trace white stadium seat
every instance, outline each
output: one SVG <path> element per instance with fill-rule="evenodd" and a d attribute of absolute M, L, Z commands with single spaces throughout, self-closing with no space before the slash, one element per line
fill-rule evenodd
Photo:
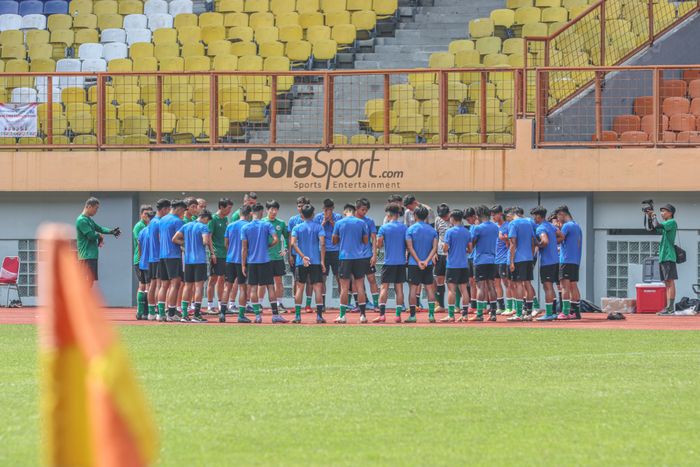
<path fill-rule="evenodd" d="M 163 28 L 173 28 L 173 17 L 169 14 L 164 13 L 160 14 L 148 15 L 148 29 L 152 31 Z"/>
<path fill-rule="evenodd" d="M 178 15 L 184 13 L 189 14 L 193 13 L 193 2 L 189 0 L 173 0 L 169 5 L 169 13 L 174 17 Z"/>
<path fill-rule="evenodd" d="M 11 95 L 11 103 L 21 104 L 34 103 L 38 101 L 38 95 L 37 91 L 33 88 L 27 88 L 22 87 L 18 88 L 13 88 Z"/>
<path fill-rule="evenodd" d="M 134 29 L 143 29 L 147 28 L 148 19 L 146 15 L 140 14 L 130 14 L 125 16 L 123 22 L 123 27 L 125 30 Z"/>
<path fill-rule="evenodd" d="M 46 16 L 39 14 L 31 14 L 22 17 L 21 29 L 46 29 Z"/>
<path fill-rule="evenodd" d="M 22 26 L 22 17 L 18 15 L 14 14 L 2 14 L 0 17 L 0 31 L 11 30 L 20 30 Z"/>
<path fill-rule="evenodd" d="M 37 98 L 38 102 L 42 102 L 44 103 L 48 101 L 48 89 L 45 85 L 43 86 L 37 86 L 37 94 L 38 94 Z M 53 102 L 61 103 L 61 88 L 57 86 L 53 86 L 52 97 Z"/>
<path fill-rule="evenodd" d="M 105 60 L 101 58 L 97 59 L 88 59 L 82 60 L 82 72 L 102 72 L 106 71 L 107 64 Z"/>
<path fill-rule="evenodd" d="M 114 59 L 127 58 L 128 54 L 128 49 L 126 43 L 113 42 L 104 45 L 103 55 L 104 59 L 108 62 Z"/>
<path fill-rule="evenodd" d="M 117 42 L 126 43 L 126 33 L 124 29 L 116 28 L 106 29 L 102 30 L 100 37 L 100 41 L 104 44 L 113 42 Z"/>
<path fill-rule="evenodd" d="M 85 43 L 81 44 L 78 50 L 78 56 L 81 60 L 90 59 L 101 59 L 103 54 L 103 45 L 98 43 Z"/>
<path fill-rule="evenodd" d="M 127 32 L 127 43 L 130 47 L 133 43 L 142 42 L 151 42 L 151 31 L 148 29 L 129 29 L 125 32 Z"/>
<path fill-rule="evenodd" d="M 61 59 L 56 62 L 56 72 L 81 72 L 82 70 L 81 61 L 78 59 Z M 84 76 L 60 76 L 59 79 L 58 86 L 62 88 L 74 86 L 84 86 Z"/>
<path fill-rule="evenodd" d="M 144 5 L 144 15 L 149 16 L 156 14 L 168 13 L 168 3 L 163 0 L 148 0 Z"/>

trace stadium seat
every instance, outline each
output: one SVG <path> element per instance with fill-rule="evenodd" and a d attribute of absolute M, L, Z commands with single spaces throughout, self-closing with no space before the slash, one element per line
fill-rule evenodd
<path fill-rule="evenodd" d="M 332 140 L 334 145 L 344 145 L 348 144 L 348 139 L 346 135 L 340 134 L 333 134 L 333 136 Z"/>
<path fill-rule="evenodd" d="M 684 113 L 672 115 L 669 119 L 669 130 L 679 132 L 688 131 L 694 131 L 696 128 L 696 117 L 692 114 L 685 114 Z"/>
<path fill-rule="evenodd" d="M 435 52 L 430 55 L 429 62 L 429 68 L 453 68 L 455 65 L 455 57 L 453 53 L 449 52 Z"/>
<path fill-rule="evenodd" d="M 398 7 L 398 0 L 373 0 L 373 6 L 372 8 L 376 14 L 378 19 L 384 19 L 389 18 L 395 15 L 397 11 Z"/>
<path fill-rule="evenodd" d="M 450 42 L 448 49 L 449 53 L 456 54 L 461 51 L 475 50 L 475 45 L 473 41 L 466 39 L 461 39 Z"/>
<path fill-rule="evenodd" d="M 690 105 L 690 101 L 684 97 L 668 97 L 663 100 L 662 109 L 662 113 L 670 117 L 676 114 L 685 114 L 689 113 Z"/>
<path fill-rule="evenodd" d="M 181 14 L 193 14 L 193 2 L 189 0 L 175 0 L 170 2 L 168 6 L 168 13 L 174 17 L 176 17 Z"/>
<path fill-rule="evenodd" d="M 18 11 L 14 12 L 23 17 L 30 15 L 41 15 L 43 12 L 44 3 L 40 1 L 32 0 L 21 2 L 18 6 Z M 4 4 L 8 2 L 2 2 L 2 7 L 1 5 L 0 10 L 3 14 L 7 8 Z"/>
<path fill-rule="evenodd" d="M 162 14 L 158 14 L 148 15 L 148 28 L 153 32 L 164 28 L 168 29 L 173 27 L 173 17 L 168 14 L 164 13 Z"/>
<path fill-rule="evenodd" d="M 313 26 L 320 26 L 324 25 L 324 18 L 322 14 L 318 12 L 309 12 L 305 13 L 301 13 L 299 17 L 299 24 L 303 29 L 307 29 Z"/>
<path fill-rule="evenodd" d="M 541 12 L 543 11 L 535 7 L 527 6 L 519 8 L 515 11 L 514 22 L 515 25 L 524 25 L 534 23 L 539 23 L 541 20 Z"/>
<path fill-rule="evenodd" d="M 501 39 L 497 37 L 484 37 L 476 40 L 476 50 L 482 55 L 492 54 L 496 53 L 500 53 L 501 49 Z"/>
<path fill-rule="evenodd" d="M 700 131 L 683 131 L 676 134 L 676 138 L 675 142 L 682 143 L 700 143 Z M 668 132 L 674 134 L 676 133 Z"/>
<path fill-rule="evenodd" d="M 626 131 L 621 134 L 620 133 L 619 142 L 626 142 L 633 143 L 644 142 L 648 141 L 648 136 L 646 132 L 640 131 Z"/>
<path fill-rule="evenodd" d="M 292 65 L 297 64 L 305 64 L 309 59 L 311 55 L 311 44 L 306 41 L 289 41 L 286 46 L 286 54 L 292 63 Z"/>
<path fill-rule="evenodd" d="M 274 15 L 268 12 L 257 12 L 250 15 L 249 20 L 249 26 L 255 29 L 262 27 L 274 27 Z"/>
<path fill-rule="evenodd" d="M 366 134 L 358 134 L 351 136 L 349 145 L 371 145 L 376 144 L 376 140 L 374 136 L 370 134 Z"/>
<path fill-rule="evenodd" d="M 511 9 L 496 9 L 491 11 L 490 15 L 490 19 L 492 20 L 495 27 L 511 28 L 515 21 L 515 11 Z"/>
<path fill-rule="evenodd" d="M 103 44 L 115 42 L 124 43 L 126 42 L 126 30 L 119 28 L 112 28 L 108 29 L 102 29 L 100 36 L 100 40 Z"/>
<path fill-rule="evenodd" d="M 687 82 L 683 80 L 674 79 L 672 80 L 662 80 L 660 83 L 660 96 L 663 100 L 668 97 L 685 97 L 687 90 Z"/>
<path fill-rule="evenodd" d="M 641 121 L 640 117 L 637 115 L 619 115 L 614 117 L 612 125 L 612 130 L 616 132 L 617 134 L 622 135 L 622 133 L 629 131 L 640 131 Z"/>
<path fill-rule="evenodd" d="M 331 34 L 332 39 L 338 43 L 338 49 L 353 48 L 357 35 L 357 31 L 354 25 L 350 24 L 339 24 L 334 26 L 333 26 Z"/>
<path fill-rule="evenodd" d="M 301 41 L 303 38 L 303 29 L 298 25 L 292 25 L 284 26 L 279 28 L 279 41 L 286 43 L 293 41 Z"/>
<path fill-rule="evenodd" d="M 669 117 L 665 115 L 662 115 L 661 126 L 655 130 L 656 124 L 654 116 L 650 115 L 647 115 L 641 118 L 641 131 L 645 131 L 648 135 L 652 135 L 656 131 L 664 132 L 668 130 L 669 124 Z"/>
<path fill-rule="evenodd" d="M 469 33 L 470 37 L 475 38 L 481 38 L 491 36 L 494 34 L 494 21 L 489 18 L 480 18 L 469 21 Z"/>

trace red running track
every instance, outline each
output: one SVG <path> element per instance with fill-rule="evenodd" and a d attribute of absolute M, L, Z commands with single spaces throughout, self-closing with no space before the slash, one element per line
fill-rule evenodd
<path fill-rule="evenodd" d="M 634 314 L 626 315 L 626 321 L 608 321 L 604 313 L 584 313 L 581 321 L 529 322 L 507 322 L 505 317 L 498 317 L 498 322 L 441 323 L 429 324 L 427 313 L 418 313 L 418 324 L 394 324 L 393 312 L 387 311 L 387 322 L 383 324 L 372 324 L 371 321 L 378 313 L 367 312 L 370 323 L 364 326 L 424 326 L 447 327 L 493 327 L 498 328 L 515 327 L 538 328 L 606 329 L 669 330 L 700 330 L 700 315 L 663 317 L 652 314 Z M 28 307 L 19 309 L 0 308 L 0 324 L 35 324 L 41 308 Z M 104 308 L 100 311 L 105 313 L 112 322 L 121 325 L 162 325 L 167 324 L 151 321 L 135 321 L 135 308 Z M 226 324 L 218 323 L 217 316 L 207 315 L 208 322 L 200 325 L 237 326 L 235 316 L 228 315 Z M 315 325 L 315 313 L 302 313 L 303 325 Z M 328 322 L 325 326 L 339 326 L 332 323 L 337 315 L 337 310 L 330 310 L 324 314 Z M 359 314 L 347 313 L 348 325 L 359 325 Z M 271 315 L 267 309 L 263 315 L 264 325 L 270 325 Z M 444 314 L 437 313 L 435 317 L 439 320 Z M 293 315 L 285 314 L 286 318 L 291 320 Z M 166 323 L 174 325 L 185 325 L 180 323 Z M 409 314 L 404 313 L 404 319 Z M 187 324 L 193 326 L 198 324 Z"/>

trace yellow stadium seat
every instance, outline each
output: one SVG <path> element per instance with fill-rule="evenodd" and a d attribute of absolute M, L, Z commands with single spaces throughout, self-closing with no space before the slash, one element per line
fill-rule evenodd
<path fill-rule="evenodd" d="M 388 18 L 394 16 L 398 8 L 398 0 L 373 0 L 373 9 L 377 15 L 377 19 L 383 19 Z"/>
<path fill-rule="evenodd" d="M 472 38 L 478 38 L 492 36 L 494 33 L 494 22 L 489 18 L 480 18 L 469 21 L 469 33 Z"/>
<path fill-rule="evenodd" d="M 313 50 L 313 56 L 315 60 L 331 60 L 335 58 L 338 46 L 337 42 L 334 40 L 319 40 L 313 44 L 312 48 Z"/>
<path fill-rule="evenodd" d="M 142 14 L 144 5 L 143 2 L 136 0 L 123 0 L 118 3 L 118 13 L 122 15 L 137 14 Z"/>
<path fill-rule="evenodd" d="M 98 29 L 102 30 L 106 29 L 115 28 L 122 28 L 123 24 L 123 17 L 118 14 L 106 14 L 102 15 L 98 15 L 98 19 L 97 23 Z"/>
<path fill-rule="evenodd" d="M 520 38 L 511 38 L 504 41 L 502 45 L 502 53 L 509 55 L 517 53 L 522 54 L 524 51 L 524 39 Z"/>
<path fill-rule="evenodd" d="M 346 9 L 349 11 L 372 10 L 372 0 L 347 0 L 346 5 Z"/>
<path fill-rule="evenodd" d="M 187 101 L 177 101 L 179 102 L 174 102 L 169 105 L 168 111 L 176 115 L 178 119 L 191 117 L 195 117 L 195 107 L 194 103 Z"/>
<path fill-rule="evenodd" d="M 404 139 L 401 135 L 393 133 L 392 132 L 389 136 L 389 144 L 396 145 L 400 144 L 404 144 Z M 381 134 L 376 138 L 376 144 L 381 145 L 385 144 L 384 143 L 384 136 L 385 135 Z"/>
<path fill-rule="evenodd" d="M 72 17 L 68 15 L 62 14 L 49 15 L 47 21 L 47 29 L 52 32 L 56 30 L 66 30 L 72 28 Z"/>
<path fill-rule="evenodd" d="M 501 39 L 498 37 L 484 37 L 476 40 L 476 49 L 481 55 L 485 55 L 495 53 L 500 53 L 501 49 Z"/>
<path fill-rule="evenodd" d="M 396 112 L 399 117 L 406 115 L 422 114 L 420 102 L 414 99 L 400 99 L 395 101 L 393 105 L 392 110 Z M 382 104 L 383 106 L 383 100 L 381 100 Z"/>
<path fill-rule="evenodd" d="M 508 65 L 508 55 L 503 54 L 494 53 L 496 54 L 489 54 L 483 57 L 483 65 L 487 67 L 498 66 L 504 66 Z"/>
<path fill-rule="evenodd" d="M 180 53 L 180 49 L 178 43 L 161 43 L 154 46 L 154 57 L 160 60 L 165 58 L 174 57 L 179 57 Z"/>
<path fill-rule="evenodd" d="M 49 31 L 45 30 L 26 30 L 25 33 L 25 42 L 28 47 L 35 44 L 47 44 L 49 41 L 50 35 Z"/>
<path fill-rule="evenodd" d="M 434 83 L 436 79 L 436 73 L 412 73 L 407 75 L 407 77 L 409 84 L 415 87 L 419 84 L 426 83 Z"/>
<path fill-rule="evenodd" d="M 223 87 L 219 90 L 219 104 L 223 107 L 227 103 L 234 103 L 246 100 L 245 99 L 245 93 L 244 89 L 240 86 L 236 85 L 231 85 Z M 226 115 L 230 118 L 232 116 Z"/>
<path fill-rule="evenodd" d="M 253 55 L 248 55 L 239 57 L 238 64 L 238 70 L 243 71 L 257 71 L 262 70 L 263 63 L 263 59 L 259 56 Z"/>
<path fill-rule="evenodd" d="M 287 26 L 280 27 L 279 32 L 279 40 L 282 42 L 299 41 L 303 39 L 303 29 L 298 25 L 289 25 Z"/>
<path fill-rule="evenodd" d="M 228 28 L 232 27 L 241 26 L 245 27 L 249 26 L 249 18 L 247 14 L 243 13 L 226 13 L 224 19 L 224 26 Z"/>
<path fill-rule="evenodd" d="M 461 51 L 466 50 L 474 50 L 475 46 L 473 41 L 466 39 L 461 39 L 450 42 L 448 50 L 450 53 L 455 54 Z"/>
<path fill-rule="evenodd" d="M 161 127 L 161 132 L 167 134 L 174 133 L 177 121 L 177 117 L 173 113 L 169 112 L 163 112 L 162 117 L 160 121 Z M 152 116 L 149 120 L 149 124 L 154 131 L 156 128 L 157 122 L 155 116 Z"/>
<path fill-rule="evenodd" d="M 118 2 L 111 0 L 98 0 L 93 5 L 93 12 L 98 15 L 105 14 L 114 14 L 118 13 Z"/>
<path fill-rule="evenodd" d="M 340 24 L 332 27 L 331 38 L 337 42 L 339 48 L 343 48 L 350 47 L 354 44 L 357 36 L 357 32 L 355 26 L 351 24 Z"/>
<path fill-rule="evenodd" d="M 275 16 L 275 26 L 281 29 L 286 26 L 299 26 L 299 14 L 296 12 L 289 12 L 281 14 Z"/>
<path fill-rule="evenodd" d="M 290 60 L 286 57 L 278 56 L 276 57 L 270 57 L 265 59 L 263 67 L 263 71 L 288 71 L 290 67 Z M 294 76 L 278 76 L 276 85 L 278 93 L 288 92 L 291 88 L 294 82 Z"/>
<path fill-rule="evenodd" d="M 152 36 L 152 40 L 155 45 L 166 43 L 173 43 L 177 42 L 177 30 L 169 28 L 161 28 L 153 31 Z"/>
<path fill-rule="evenodd" d="M 154 56 L 154 47 L 152 43 L 141 42 L 132 44 L 129 50 L 129 57 L 136 59 L 143 57 L 150 57 Z"/>
<path fill-rule="evenodd" d="M 296 6 L 296 10 L 301 14 L 309 12 L 315 12 L 320 10 L 320 4 L 319 0 L 297 0 Z"/>
<path fill-rule="evenodd" d="M 10 59 L 5 62 L 5 72 L 8 73 L 16 72 L 23 73 L 29 71 L 29 64 L 26 60 L 18 59 Z M 26 87 L 33 87 L 34 78 L 16 76 L 5 78 L 5 88 Z"/>
<path fill-rule="evenodd" d="M 99 42 L 99 37 L 98 33 L 96 29 L 80 29 L 75 32 L 74 37 L 74 44 L 80 45 L 86 43 L 95 43 Z"/>
<path fill-rule="evenodd" d="M 190 56 L 184 58 L 184 71 L 209 71 L 211 67 L 211 61 L 209 57 L 203 56 Z M 198 77 L 201 79 L 202 77 Z"/>
<path fill-rule="evenodd" d="M 24 44 L 18 45 L 3 45 L 1 51 L 0 57 L 4 59 L 25 59 L 27 54 Z"/>
<path fill-rule="evenodd" d="M 196 14 L 181 13 L 174 18 L 174 22 L 173 24 L 175 29 L 180 29 L 184 27 L 189 27 L 198 26 L 198 18 Z"/>
<path fill-rule="evenodd" d="M 552 7 L 550 8 L 545 8 L 542 12 L 542 16 L 541 21 L 545 23 L 564 22 L 568 21 L 568 12 L 565 8 L 559 7 Z"/>
<path fill-rule="evenodd" d="M 195 101 L 194 106 L 195 111 L 194 112 L 194 116 L 201 119 L 208 118 L 210 114 L 211 108 L 209 101 Z"/>
<path fill-rule="evenodd" d="M 346 0 L 321 0 L 320 5 L 320 9 L 325 13 L 331 12 L 342 11 L 346 10 L 346 4 L 347 4 Z"/>
<path fill-rule="evenodd" d="M 509 28 L 514 24 L 515 20 L 515 12 L 510 9 L 495 9 L 490 14 L 490 18 L 493 22 L 494 26 L 499 26 Z"/>
<path fill-rule="evenodd" d="M 364 110 L 364 114 L 367 118 L 372 113 L 378 111 L 383 111 L 384 107 L 384 99 L 370 99 L 365 102 Z M 406 98 L 402 100 L 409 100 L 409 98 Z M 397 97 L 397 101 L 399 100 Z M 411 91 L 412 94 L 412 88 Z"/>
<path fill-rule="evenodd" d="M 166 57 L 163 59 L 159 59 L 159 69 L 162 71 L 184 71 L 184 59 L 178 56 L 173 57 Z"/>
<path fill-rule="evenodd" d="M 81 14 L 74 17 L 73 22 L 73 29 L 77 30 L 80 29 L 97 29 L 97 16 L 93 14 Z"/>
<path fill-rule="evenodd" d="M 48 44 L 36 44 L 29 46 L 28 55 L 32 63 L 39 60 L 51 59 L 52 55 L 53 49 L 52 45 Z"/>
<path fill-rule="evenodd" d="M 463 50 L 455 53 L 455 66 L 459 68 L 474 67 L 480 65 L 480 52 L 477 50 Z"/>
<path fill-rule="evenodd" d="M 247 102 L 239 101 L 230 101 L 223 104 L 222 109 L 222 115 L 227 118 L 233 123 L 242 123 L 246 122 L 249 118 L 250 111 L 250 107 Z"/>
<path fill-rule="evenodd" d="M 43 139 L 40 137 L 20 137 L 18 143 L 20 145 L 39 145 L 44 143 Z"/>
<path fill-rule="evenodd" d="M 453 68 L 455 65 L 455 57 L 453 53 L 449 52 L 435 52 L 430 55 L 429 62 L 429 68 Z"/>
<path fill-rule="evenodd" d="M 522 37 L 546 37 L 548 33 L 548 26 L 544 23 L 529 23 L 522 26 Z"/>
<path fill-rule="evenodd" d="M 384 130 L 385 115 L 383 110 L 379 111 L 376 111 L 370 114 L 368 118 L 369 120 L 369 126 L 372 131 L 377 132 L 383 132 Z M 398 116 L 392 110 L 389 114 L 389 131 L 393 131 L 396 126 Z"/>
<path fill-rule="evenodd" d="M 273 57 L 279 57 L 284 56 L 284 51 L 285 47 L 283 43 L 276 41 L 271 42 L 266 42 L 259 44 L 258 55 L 264 58 Z"/>
<path fill-rule="evenodd" d="M 416 114 L 398 115 L 396 125 L 393 131 L 404 136 L 413 136 L 415 139 L 415 135 L 420 134 L 423 130 L 424 119 L 422 115 L 415 113 Z"/>
<path fill-rule="evenodd" d="M 268 12 L 258 12 L 250 15 L 249 22 L 249 26 L 255 29 L 263 27 L 270 27 L 274 26 L 275 19 L 273 14 Z"/>
<path fill-rule="evenodd" d="M 85 145 L 94 146 L 97 144 L 97 140 L 96 136 L 92 135 L 78 135 L 74 137 L 72 144 L 77 145 Z M 56 138 L 54 138 L 54 144 L 65 144 L 63 143 L 57 143 Z"/>
<path fill-rule="evenodd" d="M 479 132 L 480 128 L 480 120 L 478 116 L 473 114 L 459 114 L 453 117 L 453 128 L 455 133 L 460 134 L 475 134 Z"/>
<path fill-rule="evenodd" d="M 114 100 L 120 105 L 128 103 L 136 103 L 140 100 L 141 96 L 140 97 L 141 91 L 139 86 L 135 84 L 130 85 L 114 86 Z"/>
<path fill-rule="evenodd" d="M 185 45 L 199 42 L 201 39 L 201 29 L 197 26 L 184 26 L 178 29 L 178 41 L 183 45 Z"/>
<path fill-rule="evenodd" d="M 127 58 L 121 59 L 114 59 L 107 63 L 107 70 L 110 72 L 129 72 L 133 70 L 133 63 L 131 59 Z"/>
<path fill-rule="evenodd" d="M 211 43 L 216 41 L 225 40 L 226 36 L 226 29 L 222 26 L 207 26 L 202 28 L 201 33 L 202 42 L 207 45 Z"/>
<path fill-rule="evenodd" d="M 40 72 L 47 73 L 55 71 L 55 61 L 50 58 L 37 58 L 31 60 L 30 67 L 30 72 Z"/>
<path fill-rule="evenodd" d="M 199 15 L 198 21 L 198 25 L 202 28 L 209 26 L 224 26 L 224 14 L 217 12 L 206 12 Z"/>
<path fill-rule="evenodd" d="M 508 66 L 516 68 L 521 68 L 525 66 L 524 54 L 520 53 L 513 53 L 508 56 Z M 532 58 L 528 57 L 528 63 L 532 63 Z"/>
<path fill-rule="evenodd" d="M 233 71 L 237 70 L 238 57 L 234 55 L 218 55 L 213 58 L 212 68 L 217 71 Z"/>
<path fill-rule="evenodd" d="M 70 47 L 74 42 L 74 32 L 71 30 L 55 30 L 51 32 L 50 41 L 51 44 L 58 45 L 66 47 Z"/>
<path fill-rule="evenodd" d="M 277 27 L 271 26 L 262 26 L 255 29 L 254 36 L 254 40 L 259 44 L 266 42 L 273 42 L 278 40 L 279 36 L 279 31 Z"/>
<path fill-rule="evenodd" d="M 533 23 L 537 23 L 541 21 L 541 9 L 534 7 L 521 7 L 516 10 L 515 15 L 515 20 L 514 24 L 519 25 L 523 25 Z"/>
<path fill-rule="evenodd" d="M 139 104 L 135 103 L 124 103 L 116 107 L 117 115 L 118 120 L 124 120 L 126 117 L 139 116 L 143 115 L 143 109 Z"/>
<path fill-rule="evenodd" d="M 301 13 L 299 17 L 299 24 L 302 28 L 307 29 L 313 26 L 324 26 L 324 18 L 322 13 L 316 12 L 309 12 L 307 13 Z"/>
<path fill-rule="evenodd" d="M 467 99 L 468 95 L 469 85 L 459 82 L 452 81 L 448 83 L 448 100 L 461 102 Z"/>
<path fill-rule="evenodd" d="M 567 23 L 565 22 L 554 22 L 552 23 L 548 23 L 548 34 L 551 35 L 563 28 Z"/>
<path fill-rule="evenodd" d="M 180 53 L 180 56 L 184 58 L 194 56 L 203 56 L 205 52 L 204 45 L 201 43 L 188 43 L 182 46 Z"/>
<path fill-rule="evenodd" d="M 93 12 L 93 0 L 72 0 L 69 4 L 69 14 L 72 16 L 76 16 L 80 14 L 89 14 Z"/>
<path fill-rule="evenodd" d="M 351 18 L 351 23 L 355 26 L 358 31 L 372 31 L 376 26 L 377 20 L 377 16 L 375 12 L 371 10 L 367 10 L 357 11 L 353 12 Z"/>
<path fill-rule="evenodd" d="M 486 127 L 488 133 L 512 133 L 512 116 L 507 115 L 502 112 L 495 112 L 493 113 L 487 113 L 486 120 Z"/>
<path fill-rule="evenodd" d="M 325 14 L 325 24 L 330 27 L 342 24 L 350 24 L 350 13 L 347 11 L 338 11 Z"/>
<path fill-rule="evenodd" d="M 275 16 L 286 13 L 295 12 L 296 10 L 296 0 L 270 0 L 269 9 Z"/>
<path fill-rule="evenodd" d="M 133 71 L 144 72 L 153 72 L 157 71 L 158 65 L 158 59 L 154 57 L 143 57 L 133 63 Z M 144 77 L 139 78 L 144 80 Z"/>
<path fill-rule="evenodd" d="M 290 61 L 297 64 L 304 63 L 308 61 L 311 55 L 311 44 L 306 41 L 289 41 L 286 45 L 286 54 Z"/>
<path fill-rule="evenodd" d="M 138 135 L 127 134 L 123 135 L 117 135 L 111 140 L 116 142 L 113 144 L 118 144 L 126 146 L 130 145 L 133 146 L 145 146 L 150 144 L 149 136 L 143 135 Z"/>
<path fill-rule="evenodd" d="M 173 137 L 174 144 L 192 143 L 196 141 L 196 138 L 200 137 L 203 133 L 203 120 L 195 117 L 178 117 L 177 123 Z"/>
<path fill-rule="evenodd" d="M 89 112 L 77 113 L 79 114 L 74 115 L 72 120 L 69 120 L 69 124 L 70 130 L 73 134 L 88 134 L 93 133 L 94 127 L 94 120 L 92 116 Z"/>
<path fill-rule="evenodd" d="M 231 51 L 232 54 L 240 57 L 248 55 L 254 55 L 258 52 L 255 43 L 246 41 L 241 41 L 239 42 L 235 42 L 232 44 Z"/>
<path fill-rule="evenodd" d="M 17 30 L 5 30 L 0 33 L 0 45 L 17 45 L 24 44 L 24 32 Z"/>
<path fill-rule="evenodd" d="M 122 133 L 125 135 L 144 135 L 148 132 L 149 126 L 149 120 L 146 116 L 140 115 L 135 115 L 133 116 L 128 116 L 122 120 Z"/>
<path fill-rule="evenodd" d="M 227 39 L 240 41 L 247 42 L 252 42 L 254 35 L 254 31 L 251 27 L 245 26 L 237 26 L 229 29 L 227 33 Z"/>
<path fill-rule="evenodd" d="M 268 11 L 269 4 L 268 0 L 245 0 L 244 5 L 244 12 L 249 13 L 260 12 L 264 12 Z"/>
<path fill-rule="evenodd" d="M 220 0 L 217 2 L 217 11 L 226 13 L 231 12 L 243 12 L 244 8 L 244 0 Z"/>
<path fill-rule="evenodd" d="M 535 0 L 535 6 L 538 7 L 542 8 L 553 7 L 560 7 L 562 3 L 562 0 Z"/>
<path fill-rule="evenodd" d="M 312 26 L 307 29 L 306 40 L 313 44 L 320 40 L 327 40 L 331 38 L 331 29 L 327 26 Z"/>
<path fill-rule="evenodd" d="M 232 45 L 229 41 L 225 40 L 218 40 L 210 43 L 207 48 L 207 52 L 206 52 L 208 56 L 213 57 L 220 55 L 231 55 L 231 45 Z"/>
<path fill-rule="evenodd" d="M 348 139 L 346 135 L 340 134 L 334 134 L 333 137 L 333 144 L 336 145 L 344 145 L 348 144 Z"/>
<path fill-rule="evenodd" d="M 63 104 L 82 103 L 86 103 L 86 97 L 85 90 L 81 87 L 68 87 L 62 89 L 61 94 L 61 101 Z"/>
<path fill-rule="evenodd" d="M 436 99 L 440 98 L 439 97 L 439 86 L 434 83 L 420 83 L 415 86 L 415 98 L 420 101 Z"/>
<path fill-rule="evenodd" d="M 374 136 L 370 134 L 358 134 L 351 136 L 349 144 L 352 145 L 371 145 L 376 144 L 376 140 Z"/>

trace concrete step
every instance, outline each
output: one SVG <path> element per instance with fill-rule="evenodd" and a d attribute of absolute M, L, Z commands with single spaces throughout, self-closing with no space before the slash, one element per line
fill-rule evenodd
<path fill-rule="evenodd" d="M 448 42 L 453 39 L 466 36 L 466 25 L 461 32 L 457 30 L 448 29 L 446 30 L 437 29 L 427 30 L 423 29 L 419 30 L 411 30 L 405 29 L 397 30 L 395 38 L 397 42 L 408 43 L 412 43 L 419 47 L 427 40 L 444 40 Z"/>
<path fill-rule="evenodd" d="M 376 46 L 374 53 L 378 55 L 387 54 L 399 54 L 412 53 L 416 51 L 416 45 L 393 44 L 389 45 Z M 421 45 L 419 49 L 423 52 L 429 52 L 429 53 L 442 51 L 446 50 L 444 44 L 438 44 L 436 45 Z M 374 55 L 373 54 L 368 54 L 357 54 L 363 56 Z"/>

